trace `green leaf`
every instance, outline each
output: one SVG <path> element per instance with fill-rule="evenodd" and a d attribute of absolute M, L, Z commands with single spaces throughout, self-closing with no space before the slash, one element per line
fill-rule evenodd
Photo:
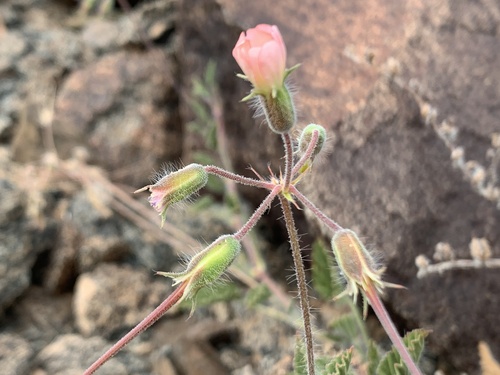
<path fill-rule="evenodd" d="M 400 355 L 394 347 L 393 347 L 382 359 L 377 369 L 376 374 L 385 375 L 408 375 L 409 372 Z M 403 340 L 413 360 L 418 363 L 424 348 L 424 342 L 430 331 L 422 329 L 416 329 L 406 334 Z"/>
<path fill-rule="evenodd" d="M 296 335 L 296 342 L 294 355 L 293 366 L 294 370 L 293 375 L 308 375 L 307 365 L 306 352 L 303 339 L 301 335 Z"/>
<path fill-rule="evenodd" d="M 322 373 L 322 375 L 348 375 L 352 356 L 352 346 L 350 349 L 344 350 L 337 355 L 325 366 L 325 370 Z"/>
<path fill-rule="evenodd" d="M 359 328 L 357 322 L 356 316 L 352 313 L 345 313 L 333 321 L 329 324 L 329 328 L 332 330 L 331 335 L 334 341 L 341 343 L 345 345 L 351 345 L 352 341 L 359 335 Z"/>
<path fill-rule="evenodd" d="M 254 307 L 259 304 L 263 303 L 265 301 L 271 296 L 271 292 L 270 291 L 265 284 L 259 284 L 259 285 L 249 290 L 246 294 L 245 298 L 245 302 L 248 307 Z"/>
<path fill-rule="evenodd" d="M 380 357 L 378 349 L 374 341 L 370 339 L 369 343 L 367 356 L 368 358 L 368 375 L 377 375 L 376 371 L 380 361 Z"/>
<path fill-rule="evenodd" d="M 334 296 L 333 281 L 331 270 L 331 258 L 330 260 L 326 249 L 321 240 L 316 240 L 312 246 L 312 277 L 313 287 L 318 293 L 322 300 L 326 300 L 330 299 Z"/>

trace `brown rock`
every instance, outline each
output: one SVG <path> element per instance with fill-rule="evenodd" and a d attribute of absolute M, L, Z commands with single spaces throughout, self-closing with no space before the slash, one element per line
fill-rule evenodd
<path fill-rule="evenodd" d="M 78 145 L 85 145 L 91 152 L 91 160 L 114 172 L 114 177 L 133 185 L 143 184 L 153 170 L 166 160 L 178 158 L 181 150 L 180 131 L 171 73 L 171 64 L 159 50 L 146 53 L 134 52 L 120 52 L 106 56 L 95 63 L 74 72 L 65 81 L 57 98 L 54 131 L 58 148 L 63 156 L 68 156 L 73 148 Z"/>
<path fill-rule="evenodd" d="M 114 334 L 121 333 L 130 329 L 138 323 L 162 301 L 168 295 L 169 283 L 163 280 L 152 282 L 148 274 L 126 266 L 120 266 L 109 264 L 102 264 L 93 271 L 79 276 L 76 285 L 73 305 L 76 325 L 79 331 L 86 336 L 98 334 L 104 337 L 110 337 Z"/>

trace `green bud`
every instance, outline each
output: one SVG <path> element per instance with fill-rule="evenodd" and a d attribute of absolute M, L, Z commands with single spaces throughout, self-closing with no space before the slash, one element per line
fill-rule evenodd
<path fill-rule="evenodd" d="M 188 284 L 186 294 L 194 296 L 198 290 L 215 282 L 220 278 L 232 263 L 241 250 L 241 243 L 232 235 L 222 235 L 210 245 L 191 259 L 185 271 L 179 273 L 161 272 L 157 272 L 157 274 L 174 279 L 174 285 L 187 280 Z"/>
<path fill-rule="evenodd" d="M 296 114 L 292 98 L 286 86 L 282 86 L 281 88 L 273 90 L 270 95 L 260 96 L 260 99 L 268 125 L 274 133 L 281 134 L 287 133 L 294 127 L 296 120 Z"/>
<path fill-rule="evenodd" d="M 319 153 L 322 149 L 324 145 L 326 138 L 326 131 L 324 127 L 320 125 L 314 124 L 308 124 L 303 130 L 300 136 L 299 141 L 299 152 L 303 155 L 306 151 L 311 141 L 312 137 L 314 131 L 318 131 L 318 139 L 315 147 L 311 155 L 311 160 L 313 160 Z"/>
<path fill-rule="evenodd" d="M 153 208 L 159 213 L 162 219 L 162 226 L 166 218 L 166 210 L 172 205 L 188 198 L 192 195 L 196 193 L 205 186 L 208 180 L 208 175 L 203 166 L 196 164 L 191 164 L 183 168 L 168 174 L 160 179 L 155 184 L 146 186 L 136 191 L 135 193 L 149 189 L 151 194 L 148 200 Z"/>

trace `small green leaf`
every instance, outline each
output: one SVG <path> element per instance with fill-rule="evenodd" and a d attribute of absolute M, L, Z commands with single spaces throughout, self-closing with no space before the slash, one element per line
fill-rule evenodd
<path fill-rule="evenodd" d="M 263 303 L 265 301 L 271 296 L 271 292 L 270 291 L 265 284 L 259 284 L 259 285 L 249 290 L 246 294 L 245 298 L 245 302 L 248 307 L 254 307 L 259 304 Z"/>
<path fill-rule="evenodd" d="M 325 367 L 325 369 L 322 375 L 348 375 L 352 356 L 352 346 L 350 349 L 344 350 L 334 357 Z"/>
<path fill-rule="evenodd" d="M 368 358 L 368 375 L 378 375 L 376 371 L 380 361 L 380 357 L 377 346 L 374 342 L 375 341 L 370 340 L 369 343 L 367 356 Z"/>
<path fill-rule="evenodd" d="M 377 369 L 376 373 L 382 375 L 408 375 L 409 372 L 400 355 L 394 347 L 389 352 L 384 355 Z M 418 363 L 424 348 L 424 342 L 430 331 L 422 329 L 416 329 L 406 334 L 403 340 L 413 360 Z"/>
<path fill-rule="evenodd" d="M 357 322 L 356 317 L 353 313 L 345 313 L 333 321 L 329 324 L 329 328 L 332 330 L 331 335 L 334 341 L 347 345 L 346 344 L 350 345 L 355 338 L 359 335 L 359 330 Z"/>
<path fill-rule="evenodd" d="M 331 261 L 328 256 L 326 248 L 321 241 L 317 240 L 312 244 L 312 278 L 313 286 L 323 300 L 327 300 L 332 298 L 334 294 L 331 270 Z"/>
<path fill-rule="evenodd" d="M 293 375 L 308 375 L 306 355 L 303 339 L 301 335 L 296 335 L 296 342 L 294 355 L 293 366 L 294 370 Z"/>

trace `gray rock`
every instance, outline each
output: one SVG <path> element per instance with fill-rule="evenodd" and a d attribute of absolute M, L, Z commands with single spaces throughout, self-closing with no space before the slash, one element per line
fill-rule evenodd
<path fill-rule="evenodd" d="M 55 375 L 81 375 L 85 369 L 105 351 L 111 345 L 99 337 L 85 338 L 75 334 L 67 334 L 60 336 L 53 342 L 42 350 L 36 358 L 39 368 L 45 370 L 47 373 Z M 149 373 L 149 366 L 142 360 L 130 353 L 120 353 L 110 360 L 99 369 L 99 373 L 105 375 L 121 375 L 136 374 L 145 375 Z"/>
<path fill-rule="evenodd" d="M 79 276 L 76 285 L 73 306 L 76 326 L 81 333 L 86 336 L 98 334 L 108 338 L 119 333 L 124 333 L 141 321 L 150 312 L 159 305 L 168 294 L 170 281 L 163 279 L 154 282 L 146 271 L 139 271 L 127 266 L 120 266 L 109 264 L 102 264 L 93 271 Z"/>
<path fill-rule="evenodd" d="M 30 360 L 33 355 L 33 350 L 28 342 L 17 334 L 4 333 L 0 333 L 0 367 L 2 370 L 2 374 L 7 375 L 26 375 L 29 373 L 30 365 Z"/>

